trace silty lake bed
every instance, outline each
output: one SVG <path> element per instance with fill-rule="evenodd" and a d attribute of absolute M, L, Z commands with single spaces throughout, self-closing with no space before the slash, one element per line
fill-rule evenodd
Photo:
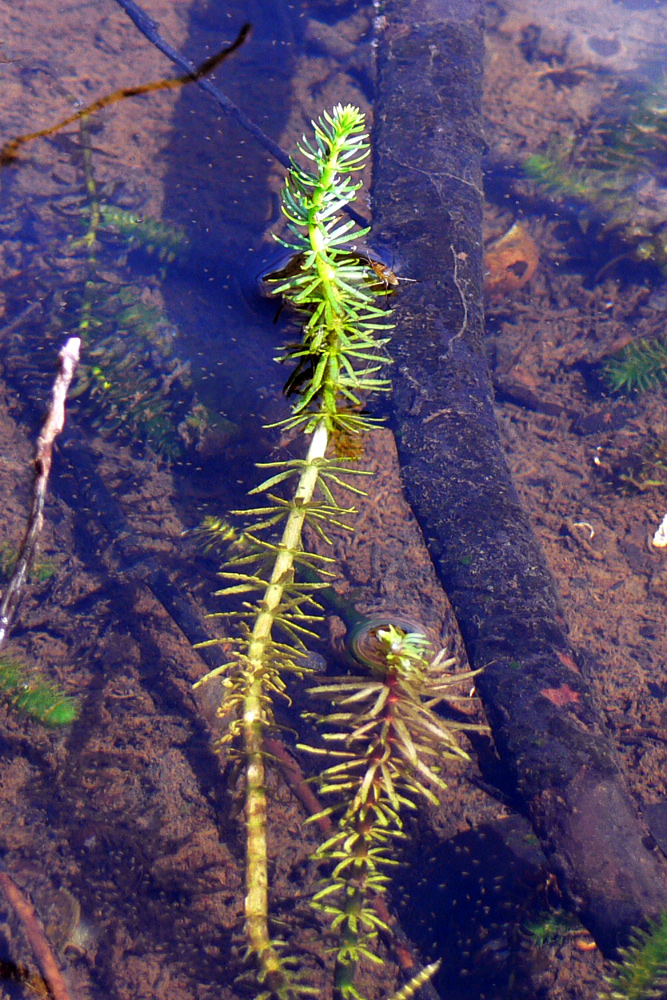
<path fill-rule="evenodd" d="M 21 541 L 29 498 L 33 446 L 63 332 L 75 332 L 85 306 L 95 320 L 52 484 L 39 560 L 50 569 L 30 583 L 9 648 L 81 699 L 81 718 L 62 734 L 6 710 L 1 717 L 0 845 L 6 867 L 37 906 L 76 997 L 252 997 L 253 984 L 242 980 L 243 816 L 241 781 L 232 761 L 213 753 L 215 693 L 194 700 L 192 685 L 207 669 L 146 582 L 145 567 L 158 567 L 202 615 L 221 609 L 215 559 L 202 556 L 188 532 L 208 513 L 226 517 L 259 479 L 253 463 L 299 452 L 297 444 L 261 427 L 285 414 L 284 371 L 272 361 L 290 322 L 258 291 L 258 276 L 282 257 L 268 233 L 280 227 L 279 196 L 285 170 L 193 86 L 123 101 L 26 148 L 2 173 L 2 436 L 0 541 L 7 553 Z M 584 195 L 528 177 L 524 164 L 532 153 L 558 160 L 565 147 L 580 174 L 594 163 L 596 135 L 609 136 L 661 81 L 666 13 L 662 5 L 517 3 L 488 6 L 486 93 L 488 249 L 519 221 L 522 237 L 494 262 L 500 275 L 487 303 L 488 353 L 497 393 L 497 415 L 514 478 L 557 579 L 570 626 L 635 794 L 660 838 L 667 732 L 664 610 L 667 556 L 649 544 L 666 510 L 664 390 L 615 396 L 600 375 L 605 360 L 633 339 L 659 336 L 664 330 L 665 285 L 660 260 L 642 258 L 590 179 Z M 408 824 L 407 865 L 392 894 L 405 930 L 428 959 L 445 959 L 436 987 L 447 997 L 597 997 L 607 967 L 583 928 L 553 916 L 562 903 L 526 820 L 481 787 L 475 756 L 450 776 L 442 804 Z M 174 47 L 198 64 L 251 22 L 253 37 L 214 75 L 216 84 L 283 147 L 291 151 L 314 117 L 339 102 L 356 104 L 372 117 L 373 8 L 358 4 L 152 4 L 145 8 Z M 172 67 L 113 4 L 79 3 L 60 11 L 36 0 L 2 12 L 3 139 L 48 126 L 105 92 L 171 75 Z M 371 470 L 353 536 L 335 536 L 338 589 L 370 611 L 389 605 L 441 631 L 450 617 L 416 525 L 400 496 L 400 475 L 391 435 L 385 428 L 367 440 L 362 463 Z M 327 996 L 324 922 L 306 904 L 319 873 L 309 859 L 318 838 L 281 770 L 270 769 L 272 893 L 282 932 Z M 656 176 L 650 234 L 660 233 L 661 170 L 657 153 L 613 165 L 620 200 L 646 218 L 646 170 Z M 368 968 L 361 987 L 369 998 L 387 996 L 401 980 L 390 942 L 382 941 L 383 969 Z M 2 910 L 3 961 L 8 969 L 33 961 L 13 915 Z M 317 652 L 334 660 L 341 655 L 342 623 L 329 614 Z M 85 239 L 95 197 L 105 207 L 94 263 Z M 392 303 L 400 337 L 400 288 Z M 370 217 L 372 208 L 363 194 L 357 209 Z M 7 976 L 8 996 L 23 990 Z"/>

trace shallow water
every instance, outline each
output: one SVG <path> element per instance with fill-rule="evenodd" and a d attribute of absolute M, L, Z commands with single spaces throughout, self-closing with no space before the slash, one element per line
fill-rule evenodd
<path fill-rule="evenodd" d="M 78 126 L 30 144 L 0 175 L 3 304 L 2 491 L 5 514 L 0 540 L 16 547 L 25 522 L 32 445 L 61 337 L 91 319 L 83 381 L 70 405 L 61 456 L 56 464 L 42 550 L 57 572 L 31 585 L 12 638 L 12 650 L 81 698 L 81 720 L 61 735 L 8 711 L 1 721 L 0 841 L 7 867 L 37 905 L 77 996 L 251 996 L 252 984 L 234 984 L 241 964 L 243 826 L 237 773 L 210 750 L 217 692 L 194 702 L 190 686 L 206 669 L 165 610 L 154 574 L 158 569 L 199 618 L 225 604 L 215 597 L 217 562 L 198 553 L 187 532 L 206 514 L 226 515 L 260 478 L 254 464 L 277 455 L 277 435 L 261 426 L 285 415 L 284 371 L 272 361 L 290 322 L 259 294 L 258 277 L 281 256 L 269 233 L 280 227 L 279 196 L 285 170 L 194 86 L 116 103 Z M 656 263 L 632 260 L 622 233 L 605 231 L 605 206 L 539 190 L 524 174 L 524 159 L 612 124 L 628 88 L 651 88 L 663 70 L 665 7 L 660 4 L 516 2 L 488 5 L 487 113 L 489 248 L 519 220 L 538 260 L 528 281 L 511 284 L 488 302 L 489 351 L 498 398 L 498 415 L 514 476 L 556 574 L 575 640 L 585 649 L 590 676 L 638 798 L 653 803 L 665 795 L 665 555 L 646 544 L 666 510 L 665 487 L 646 484 L 662 475 L 641 465 L 642 448 L 665 434 L 663 389 L 630 399 L 616 397 L 600 382 L 599 365 L 631 337 L 658 335 L 664 324 L 664 277 Z M 429 957 L 445 956 L 442 995 L 592 997 L 599 990 L 602 961 L 581 929 L 537 946 L 525 926 L 560 899 L 527 829 L 498 801 L 472 782 L 480 777 L 473 762 L 450 780 L 451 797 L 415 830 L 413 874 L 436 843 L 440 920 L 413 919 L 407 895 L 420 892 L 406 876 L 401 919 Z M 214 80 L 262 129 L 289 152 L 320 110 L 348 100 L 368 110 L 372 97 L 371 10 L 360 4 L 163 4 L 149 5 L 163 35 L 196 64 L 229 41 L 246 19 L 254 26 L 251 40 L 216 71 Z M 88 3 L 63 12 L 37 1 L 6 13 L 4 28 L 5 138 L 50 125 L 103 92 L 171 74 L 171 67 L 115 7 Z M 390 434 L 384 430 L 369 444 L 365 461 L 377 476 L 352 540 L 334 537 L 340 589 L 370 609 L 399 606 L 437 632 L 448 613 L 419 533 L 398 495 L 400 479 Z M 321 930 L 299 896 L 317 876 L 308 860 L 317 836 L 278 770 L 270 787 L 276 829 L 271 845 L 276 913 L 324 992 Z M 8 910 L 2 917 L 3 953 L 12 967 L 33 961 Z M 96 201 L 124 213 L 125 226 L 101 225 L 94 255 L 84 241 Z M 396 972 L 390 950 L 386 970 L 366 976 L 368 997 L 387 995 Z M 319 652 L 344 658 L 341 620 L 331 617 Z M 138 219 L 162 223 L 144 240 Z M 626 201 L 642 189 L 631 177 L 623 189 Z"/>

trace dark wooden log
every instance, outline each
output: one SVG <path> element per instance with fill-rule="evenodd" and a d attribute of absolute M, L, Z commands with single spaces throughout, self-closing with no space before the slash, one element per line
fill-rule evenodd
<path fill-rule="evenodd" d="M 548 858 L 570 902 L 607 953 L 613 953 L 631 929 L 667 908 L 667 866 L 641 821 L 587 681 L 579 669 L 553 579 L 513 484 L 499 440 L 483 342 L 480 123 L 482 32 L 480 0 L 384 0 L 378 20 L 377 83 L 374 136 L 373 240 L 399 255 L 399 270 L 420 282 L 402 287 L 395 314 L 393 417 L 406 493 L 425 535 L 436 569 L 457 615 L 473 666 L 485 668 L 478 682 L 498 750 L 526 804 Z"/>

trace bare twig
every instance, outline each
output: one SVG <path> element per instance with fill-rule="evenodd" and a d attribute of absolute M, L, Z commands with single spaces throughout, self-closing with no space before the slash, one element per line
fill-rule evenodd
<path fill-rule="evenodd" d="M 196 79 L 197 85 L 214 99 L 224 113 L 234 120 L 249 133 L 279 162 L 287 169 L 291 166 L 291 157 L 235 104 L 207 78 Z M 152 18 L 133 0 L 116 0 L 143 35 L 176 65 L 190 74 L 194 69 L 193 65 L 166 41 L 159 33 L 157 22 Z M 341 210 L 363 227 L 368 226 L 368 221 L 347 204 Z"/>
<path fill-rule="evenodd" d="M 34 556 L 37 542 L 43 526 L 43 511 L 52 459 L 53 442 L 63 428 L 65 420 L 65 402 L 67 393 L 78 363 L 81 340 L 77 337 L 70 337 L 59 352 L 60 369 L 53 386 L 51 405 L 43 428 L 37 442 L 34 464 L 35 472 L 32 501 L 27 528 L 13 572 L 5 590 L 0 608 L 0 648 L 5 642 L 17 609 L 28 572 Z"/>
<path fill-rule="evenodd" d="M 7 872 L 4 866 L 0 861 L 0 889 L 20 922 L 43 978 L 48 987 L 53 1000 L 71 1000 L 71 996 L 55 956 L 33 907 Z"/>

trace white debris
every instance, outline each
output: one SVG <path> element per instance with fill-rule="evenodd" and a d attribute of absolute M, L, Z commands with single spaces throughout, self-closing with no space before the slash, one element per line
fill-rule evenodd
<path fill-rule="evenodd" d="M 657 548 L 663 548 L 667 547 L 667 514 L 666 514 L 654 535 L 652 541 L 653 546 Z"/>

